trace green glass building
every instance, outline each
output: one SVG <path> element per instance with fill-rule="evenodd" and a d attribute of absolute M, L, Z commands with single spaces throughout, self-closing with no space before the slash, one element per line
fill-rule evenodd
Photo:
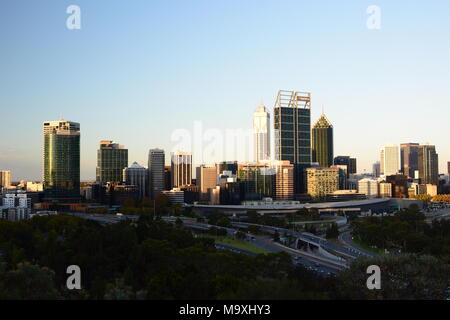
<path fill-rule="evenodd" d="M 312 129 L 312 162 L 318 162 L 321 167 L 329 167 L 333 165 L 333 127 L 331 123 L 323 113 L 314 125 Z"/>
<path fill-rule="evenodd" d="M 100 145 L 97 154 L 96 182 L 100 184 L 105 184 L 109 182 L 114 183 L 118 183 L 123 181 L 123 169 L 128 167 L 128 149 L 125 149 L 124 146 L 118 144 L 108 140 L 103 140 L 105 141 L 100 141 Z"/>
<path fill-rule="evenodd" d="M 44 122 L 44 155 L 43 182 L 45 198 L 48 201 L 54 199 L 76 200 L 80 198 L 80 127 L 79 123 L 62 120 L 58 121 L 54 121 Z"/>
<path fill-rule="evenodd" d="M 311 94 L 303 92 L 287 91 L 280 90 L 278 94 L 274 109 L 275 160 L 290 161 L 294 166 L 294 193 L 299 194 L 306 193 L 306 180 L 305 171 L 311 164 L 311 123 L 310 114 Z"/>
<path fill-rule="evenodd" d="M 237 177 L 239 181 L 243 183 L 242 185 L 244 192 L 244 200 L 260 200 L 265 197 L 273 197 L 275 194 L 275 171 L 266 164 L 258 163 L 247 163 L 243 164 L 238 165 Z"/>

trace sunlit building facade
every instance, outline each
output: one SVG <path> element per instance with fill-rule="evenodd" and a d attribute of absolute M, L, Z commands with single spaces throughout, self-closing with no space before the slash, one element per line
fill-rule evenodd
<path fill-rule="evenodd" d="M 312 131 L 312 162 L 317 162 L 320 166 L 325 167 L 330 167 L 333 163 L 333 126 L 326 116 L 323 113 L 313 126 Z"/>
<path fill-rule="evenodd" d="M 71 200 L 80 198 L 80 124 L 75 122 L 62 120 L 58 121 L 48 121 L 43 123 L 44 135 L 44 150 L 43 158 L 44 162 L 43 171 L 43 186 L 45 195 L 45 199 L 69 199 Z"/>
<path fill-rule="evenodd" d="M 311 165 L 311 94 L 306 92 L 287 91 L 279 90 L 274 109 L 275 160 L 290 161 L 294 166 L 294 193 L 299 194 L 306 193 L 305 169 Z"/>
<path fill-rule="evenodd" d="M 104 140 L 100 141 L 100 145 L 97 154 L 97 158 L 96 179 L 97 183 L 104 184 L 108 182 L 114 183 L 118 183 L 122 181 L 123 175 L 123 169 L 128 166 L 128 150 L 124 146 L 114 143 L 110 140 Z"/>

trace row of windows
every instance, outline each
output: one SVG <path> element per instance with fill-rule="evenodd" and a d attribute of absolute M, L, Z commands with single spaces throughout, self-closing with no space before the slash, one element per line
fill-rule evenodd
<path fill-rule="evenodd" d="M 295 146 L 294 139 L 283 139 L 279 140 L 276 140 L 275 142 L 275 146 L 288 146 L 293 147 Z M 308 140 L 298 140 L 297 142 L 297 146 L 300 147 L 306 147 L 310 148 L 310 141 Z"/>
<path fill-rule="evenodd" d="M 280 114 L 283 115 L 292 115 L 294 114 L 294 110 L 297 110 L 297 114 L 299 115 L 306 116 L 310 116 L 310 109 L 305 109 L 297 108 L 299 109 L 291 108 L 274 108 L 274 115 L 276 116 Z"/>

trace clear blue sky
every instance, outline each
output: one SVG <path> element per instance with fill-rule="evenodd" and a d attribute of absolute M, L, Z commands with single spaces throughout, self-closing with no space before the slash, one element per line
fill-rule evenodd
<path fill-rule="evenodd" d="M 63 118 L 82 123 L 82 180 L 95 178 L 96 150 L 100 139 L 115 140 L 129 148 L 129 159 L 145 165 L 148 149 L 154 147 L 171 150 L 171 133 L 178 128 L 192 129 L 194 121 L 201 120 L 205 128 L 250 128 L 252 113 L 261 100 L 271 109 L 278 89 L 309 91 L 313 94 L 313 122 L 317 119 L 324 104 L 326 114 L 335 126 L 335 154 L 357 156 L 360 170 L 371 170 L 371 164 L 379 158 L 381 145 L 406 142 L 433 143 L 439 152 L 441 173 L 450 157 L 448 131 L 450 115 L 450 2 L 446 0 L 414 1 L 349 0 L 345 1 L 223 0 L 184 1 L 140 0 L 41 0 L 37 1 L 1 0 L 0 5 L 0 115 L 0 169 L 13 170 L 13 179 L 40 179 L 42 160 L 42 121 Z M 369 30 L 366 26 L 368 5 L 378 5 L 382 11 L 381 30 Z M 71 3 L 81 7 L 81 30 L 68 30 L 66 9 Z"/>

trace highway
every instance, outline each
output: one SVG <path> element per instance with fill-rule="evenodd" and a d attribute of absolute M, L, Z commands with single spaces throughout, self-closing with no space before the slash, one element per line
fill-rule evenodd
<path fill-rule="evenodd" d="M 297 265 L 301 265 L 311 271 L 323 276 L 329 276 L 337 274 L 343 267 L 341 265 L 337 265 L 332 261 L 326 259 L 320 256 L 317 256 L 275 244 L 269 237 L 255 236 L 246 238 L 248 241 L 268 252 L 274 253 L 284 251 L 291 255 L 293 264 Z M 136 221 L 139 217 L 134 215 L 118 216 L 110 214 L 97 214 L 75 213 L 67 213 L 67 214 L 90 220 L 95 221 L 103 225 L 117 223 L 126 219 Z M 183 225 L 187 227 L 205 230 L 218 226 L 201 223 L 193 222 L 192 219 L 183 219 Z M 239 248 L 235 248 L 227 245 L 220 244 L 216 244 L 216 248 L 223 250 L 229 250 L 234 252 L 253 255 L 254 253 Z M 238 230 L 232 228 L 225 228 L 229 234 L 227 235 L 234 236 Z M 163 221 L 175 222 L 177 218 L 175 217 L 162 217 Z"/>
<path fill-rule="evenodd" d="M 349 248 L 338 245 L 331 242 L 325 239 L 311 234 L 303 233 L 287 229 L 274 227 L 270 226 L 253 224 L 254 225 L 259 227 L 263 231 L 274 233 L 276 231 L 281 235 L 285 234 L 297 237 L 302 240 L 307 242 L 311 242 L 327 250 L 334 251 L 342 255 L 353 259 L 362 256 L 370 256 L 365 252 L 358 248 Z M 232 222 L 232 225 L 238 227 L 245 228 L 251 225 L 253 225 L 249 223 L 239 222 Z"/>
<path fill-rule="evenodd" d="M 341 233 L 338 238 L 344 245 L 352 250 L 359 251 L 365 253 L 365 255 L 369 257 L 373 257 L 375 255 L 374 254 L 355 245 L 352 241 L 352 234 L 350 230 Z"/>

